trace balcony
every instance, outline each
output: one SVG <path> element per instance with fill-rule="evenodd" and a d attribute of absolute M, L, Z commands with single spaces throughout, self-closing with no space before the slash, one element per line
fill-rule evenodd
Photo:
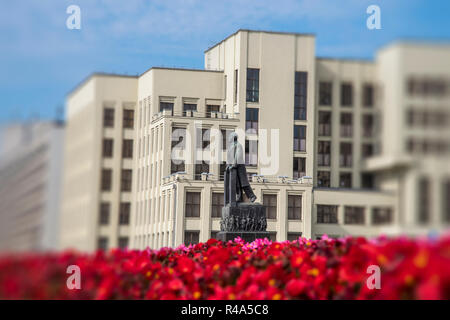
<path fill-rule="evenodd" d="M 236 115 L 231 113 L 226 113 L 213 111 L 211 112 L 187 111 L 176 111 L 168 109 L 165 109 L 152 116 L 152 122 L 156 121 L 162 118 L 186 118 L 209 119 L 237 119 Z"/>

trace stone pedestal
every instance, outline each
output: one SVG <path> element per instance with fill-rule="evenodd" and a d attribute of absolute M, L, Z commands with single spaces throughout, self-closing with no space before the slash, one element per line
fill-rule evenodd
<path fill-rule="evenodd" d="M 221 231 L 217 235 L 218 240 L 225 241 L 233 240 L 237 237 L 241 237 L 245 241 L 250 242 L 260 238 L 269 238 L 269 232 L 266 231 L 267 224 L 266 215 L 266 209 L 261 203 L 245 203 L 241 202 L 236 204 L 236 206 L 232 206 L 228 204 L 224 207 L 222 209 Z"/>

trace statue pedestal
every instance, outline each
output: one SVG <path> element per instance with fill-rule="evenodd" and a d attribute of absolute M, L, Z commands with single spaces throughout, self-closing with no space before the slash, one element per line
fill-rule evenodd
<path fill-rule="evenodd" d="M 269 232 L 266 231 L 267 224 L 266 215 L 266 207 L 259 203 L 245 203 L 241 202 L 236 204 L 236 206 L 230 206 L 228 203 L 222 210 L 221 231 L 217 234 L 217 239 L 225 242 L 240 237 L 245 241 L 250 242 L 260 238 L 269 238 Z"/>

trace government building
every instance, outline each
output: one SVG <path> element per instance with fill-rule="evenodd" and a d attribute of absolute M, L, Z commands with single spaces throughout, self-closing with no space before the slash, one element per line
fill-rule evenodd
<path fill-rule="evenodd" d="M 315 35 L 261 31 L 239 30 L 204 52 L 204 69 L 152 68 L 137 76 L 94 73 L 68 95 L 61 225 L 61 247 L 88 250 L 117 247 L 156 248 L 207 241 L 218 233 L 223 202 L 223 175 L 228 133 L 235 131 L 244 147 L 247 171 L 258 202 L 265 204 L 271 240 L 295 240 L 299 236 L 316 239 L 327 233 L 329 237 L 395 235 L 402 234 L 423 235 L 446 230 L 450 222 L 450 47 L 445 45 L 398 42 L 380 49 L 373 61 L 325 58 L 315 56 Z"/>

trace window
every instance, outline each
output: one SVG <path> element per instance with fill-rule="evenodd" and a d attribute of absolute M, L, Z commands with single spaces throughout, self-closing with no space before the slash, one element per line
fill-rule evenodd
<path fill-rule="evenodd" d="M 122 225 L 129 225 L 130 214 L 130 210 L 131 204 L 128 202 L 122 202 L 120 205 L 119 220 L 119 224 Z"/>
<path fill-rule="evenodd" d="M 131 139 L 125 139 L 123 140 L 122 151 L 122 157 L 125 158 L 132 158 L 133 156 L 133 140 Z"/>
<path fill-rule="evenodd" d="M 247 71 L 247 97 L 246 101 L 249 102 L 259 102 L 259 69 L 248 68 Z"/>
<path fill-rule="evenodd" d="M 318 165 L 321 166 L 330 166 L 331 158 L 331 142 L 329 141 L 318 141 Z"/>
<path fill-rule="evenodd" d="M 221 128 L 222 142 L 222 150 L 227 150 L 229 134 L 230 134 L 235 131 L 234 130 L 222 129 Z"/>
<path fill-rule="evenodd" d="M 329 188 L 330 186 L 330 171 L 318 171 L 318 175 L 317 179 L 318 179 L 317 183 L 318 187 L 324 187 Z"/>
<path fill-rule="evenodd" d="M 338 222 L 338 206 L 330 205 L 317 205 L 317 223 L 337 224 Z"/>
<path fill-rule="evenodd" d="M 211 212 L 211 217 L 216 218 L 220 218 L 222 215 L 222 208 L 224 205 L 224 194 L 222 193 L 212 193 Z"/>
<path fill-rule="evenodd" d="M 288 195 L 288 219 L 291 220 L 301 220 L 302 218 L 302 196 L 300 195 Z"/>
<path fill-rule="evenodd" d="M 198 244 L 199 242 L 199 231 L 185 231 L 184 238 L 184 243 L 187 247 L 188 246 L 192 244 Z"/>
<path fill-rule="evenodd" d="M 219 231 L 211 231 L 210 239 L 217 239 Z"/>
<path fill-rule="evenodd" d="M 118 245 L 120 249 L 124 249 L 128 247 L 129 240 L 128 237 L 119 237 L 118 241 Z"/>
<path fill-rule="evenodd" d="M 102 169 L 102 173 L 101 188 L 102 191 L 109 191 L 111 190 L 112 178 L 112 170 L 110 169 Z"/>
<path fill-rule="evenodd" d="M 375 207 L 373 208 L 372 209 L 372 224 L 375 225 L 379 225 L 388 224 L 392 223 L 392 209 L 388 207 Z"/>
<path fill-rule="evenodd" d="M 134 110 L 129 110 L 125 109 L 123 112 L 123 128 L 127 128 L 132 129 L 134 128 Z"/>
<path fill-rule="evenodd" d="M 295 125 L 294 128 L 294 151 L 306 151 L 306 126 L 300 125 Z"/>
<path fill-rule="evenodd" d="M 160 112 L 163 112 L 165 110 L 173 112 L 174 103 L 172 102 L 166 102 L 160 101 Z"/>
<path fill-rule="evenodd" d="M 327 106 L 331 106 L 332 104 L 332 83 L 330 82 L 321 82 L 323 81 L 319 82 L 319 105 Z"/>
<path fill-rule="evenodd" d="M 419 199 L 418 208 L 418 222 L 424 224 L 428 223 L 430 219 L 431 205 L 431 195 L 430 182 L 428 178 L 424 177 L 423 177 L 419 180 L 418 193 L 418 201 Z"/>
<path fill-rule="evenodd" d="M 352 143 L 340 143 L 340 166 L 343 167 L 351 167 L 352 165 Z"/>
<path fill-rule="evenodd" d="M 220 181 L 224 181 L 224 177 L 225 171 L 227 166 L 226 161 L 223 161 L 220 165 L 219 179 Z"/>
<path fill-rule="evenodd" d="M 255 108 L 247 108 L 246 111 L 246 132 L 251 134 L 255 134 L 259 131 L 258 130 L 259 109 Z"/>
<path fill-rule="evenodd" d="M 288 232 L 287 235 L 287 240 L 290 241 L 294 241 L 299 239 L 302 235 L 302 233 L 301 232 L 297 233 L 293 232 Z"/>
<path fill-rule="evenodd" d="M 352 106 L 353 104 L 353 88 L 351 83 L 345 83 L 341 84 L 341 105 L 344 106 Z"/>
<path fill-rule="evenodd" d="M 318 118 L 319 124 L 318 131 L 318 135 L 321 136 L 331 136 L 331 112 L 323 111 L 319 111 Z"/>
<path fill-rule="evenodd" d="M 234 75 L 234 104 L 238 103 L 237 102 L 238 92 L 238 69 L 236 69 Z"/>
<path fill-rule="evenodd" d="M 184 103 L 183 106 L 183 116 L 187 115 L 186 114 L 186 112 L 193 112 L 197 111 L 197 104 L 189 103 Z"/>
<path fill-rule="evenodd" d="M 201 174 L 204 173 L 209 173 L 209 164 L 204 161 L 199 162 L 201 163 L 196 163 L 195 166 L 195 180 L 201 180 Z"/>
<path fill-rule="evenodd" d="M 369 173 L 362 173 L 361 176 L 361 187 L 365 189 L 374 189 L 375 187 L 375 178 L 373 174 Z"/>
<path fill-rule="evenodd" d="M 362 117 L 362 125 L 363 137 L 372 137 L 374 133 L 374 120 L 373 115 L 369 114 L 364 114 Z"/>
<path fill-rule="evenodd" d="M 103 141 L 102 154 L 104 158 L 111 158 L 113 155 L 113 139 L 103 139 Z"/>
<path fill-rule="evenodd" d="M 361 155 L 363 159 L 366 158 L 371 157 L 374 153 L 374 148 L 373 144 L 368 143 L 364 143 L 363 145 L 362 143 L 362 153 Z"/>
<path fill-rule="evenodd" d="M 110 203 L 102 202 L 100 205 L 100 209 L 99 224 L 102 225 L 107 225 L 109 224 L 110 210 Z"/>
<path fill-rule="evenodd" d="M 364 207 L 350 206 L 345 206 L 344 209 L 344 220 L 345 224 L 358 224 L 360 225 L 365 223 L 365 216 L 364 211 L 365 211 Z"/>
<path fill-rule="evenodd" d="M 340 122 L 340 133 L 341 137 L 352 137 L 353 133 L 353 115 L 350 113 L 341 113 Z"/>
<path fill-rule="evenodd" d="M 257 166 L 258 162 L 258 141 L 256 140 L 245 140 L 245 161 L 247 166 Z"/>
<path fill-rule="evenodd" d="M 175 146 L 176 147 L 180 149 L 184 149 L 185 148 L 186 134 L 186 128 L 176 127 L 172 127 L 172 131 L 171 144 L 172 150 Z"/>
<path fill-rule="evenodd" d="M 298 179 L 306 175 L 306 159 L 302 157 L 294 157 L 293 160 L 293 179 Z"/>
<path fill-rule="evenodd" d="M 204 149 L 208 148 L 210 144 L 210 129 L 204 128 L 196 128 L 196 136 L 197 144 L 196 142 L 197 149 L 201 148 Z"/>
<path fill-rule="evenodd" d="M 264 194 L 263 197 L 263 203 L 265 207 L 266 205 L 266 213 L 267 219 L 276 219 L 277 217 L 277 195 L 271 194 Z"/>
<path fill-rule="evenodd" d="M 108 249 L 108 238 L 106 237 L 99 237 L 97 243 L 97 247 L 99 250 L 103 250 L 103 251 Z"/>
<path fill-rule="evenodd" d="M 103 123 L 104 127 L 114 127 L 114 116 L 115 110 L 112 108 L 105 108 L 104 110 L 104 114 Z"/>
<path fill-rule="evenodd" d="M 218 105 L 207 105 L 206 108 L 207 112 L 206 117 L 211 117 L 212 112 L 213 113 L 217 113 L 220 112 L 220 106 Z"/>
<path fill-rule="evenodd" d="M 185 212 L 185 216 L 188 217 L 200 217 L 200 192 L 188 192 L 186 193 Z"/>
<path fill-rule="evenodd" d="M 132 170 L 130 169 L 122 169 L 121 180 L 121 191 L 127 192 L 131 191 L 132 185 Z"/>
<path fill-rule="evenodd" d="M 295 86 L 294 109 L 294 120 L 306 120 L 307 114 L 307 72 L 295 72 Z"/>
<path fill-rule="evenodd" d="M 269 232 L 269 240 L 273 242 L 277 241 L 277 233 L 275 232 Z"/>
<path fill-rule="evenodd" d="M 341 173 L 340 176 L 339 186 L 342 188 L 351 188 L 352 186 L 352 174 L 350 173 Z"/>
<path fill-rule="evenodd" d="M 185 164 L 184 160 L 178 160 L 172 159 L 171 162 L 171 174 L 181 172 L 185 172 Z"/>
<path fill-rule="evenodd" d="M 442 199 L 443 221 L 446 223 L 450 223 L 450 179 L 448 180 L 443 182 L 442 185 Z"/>
<path fill-rule="evenodd" d="M 365 84 L 363 87 L 363 106 L 366 107 L 372 107 L 374 103 L 374 90 L 373 85 L 369 84 Z"/>

